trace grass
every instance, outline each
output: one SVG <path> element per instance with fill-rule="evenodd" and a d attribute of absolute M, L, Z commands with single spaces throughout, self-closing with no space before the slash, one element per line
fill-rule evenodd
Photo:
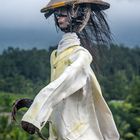
<path fill-rule="evenodd" d="M 23 94 L 16 94 L 12 93 L 0 92 L 0 112 L 10 112 L 12 108 L 13 103 L 18 99 L 23 98 L 28 98 L 33 99 L 33 95 L 28 95 L 30 96 Z"/>

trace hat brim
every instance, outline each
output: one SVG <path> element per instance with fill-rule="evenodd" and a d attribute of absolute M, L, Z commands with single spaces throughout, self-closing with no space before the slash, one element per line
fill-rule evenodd
<path fill-rule="evenodd" d="M 81 2 L 77 2 L 73 3 L 76 5 L 81 4 L 91 4 L 91 9 L 94 10 L 98 9 L 99 10 L 105 10 L 109 8 L 110 8 L 110 4 L 106 2 L 101 1 L 97 1 L 99 0 L 92 2 L 94 1 L 86 0 L 88 1 L 84 0 L 82 1 L 84 2 L 79 1 Z M 55 9 L 68 5 L 72 5 L 72 2 L 59 2 L 57 3 L 49 5 L 51 4 L 49 4 L 45 7 L 40 10 L 42 11 L 40 12 L 45 13 L 45 17 L 47 18 L 52 14 L 54 14 L 52 13 L 56 10 Z"/>

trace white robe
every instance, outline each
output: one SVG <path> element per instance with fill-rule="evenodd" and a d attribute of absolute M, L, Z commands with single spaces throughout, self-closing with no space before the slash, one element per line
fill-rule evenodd
<path fill-rule="evenodd" d="M 63 52 L 67 48 L 75 45 L 79 46 L 76 50 L 70 57 L 71 65 L 67 67 L 61 75 L 57 79 L 53 81 L 41 90 L 35 98 L 33 103 L 23 117 L 22 120 L 33 124 L 41 130 L 45 123 L 50 119 L 52 123 L 50 129 L 50 136 L 49 140 L 119 140 L 119 135 L 111 113 L 102 95 L 100 87 L 96 78 L 90 66 L 92 61 L 92 57 L 88 51 L 84 48 L 80 47 L 80 41 L 75 33 L 66 33 L 63 37 L 59 44 L 57 52 L 59 53 Z"/>

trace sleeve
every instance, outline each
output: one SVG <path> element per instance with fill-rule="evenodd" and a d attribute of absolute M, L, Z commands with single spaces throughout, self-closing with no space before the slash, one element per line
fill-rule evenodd
<path fill-rule="evenodd" d="M 53 107 L 59 103 L 62 100 L 74 93 L 81 88 L 86 84 L 87 76 L 87 72 L 89 67 L 92 60 L 92 58 L 90 54 L 87 50 L 82 50 L 84 49 L 80 50 L 77 50 L 70 58 L 70 59 L 72 62 L 72 64 L 66 68 L 64 72 L 55 80 L 49 84 L 40 91 L 35 98 L 33 103 L 26 113 L 25 114 L 22 119 L 22 121 L 25 121 L 33 124 L 38 128 L 41 130 L 49 118 L 53 110 Z"/>

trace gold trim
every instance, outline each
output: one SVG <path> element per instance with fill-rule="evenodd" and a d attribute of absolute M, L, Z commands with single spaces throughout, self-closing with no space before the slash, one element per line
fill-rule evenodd
<path fill-rule="evenodd" d="M 65 5 L 65 2 L 57 2 L 59 3 L 52 4 L 52 6 L 50 7 L 55 8 L 60 7 Z"/>

